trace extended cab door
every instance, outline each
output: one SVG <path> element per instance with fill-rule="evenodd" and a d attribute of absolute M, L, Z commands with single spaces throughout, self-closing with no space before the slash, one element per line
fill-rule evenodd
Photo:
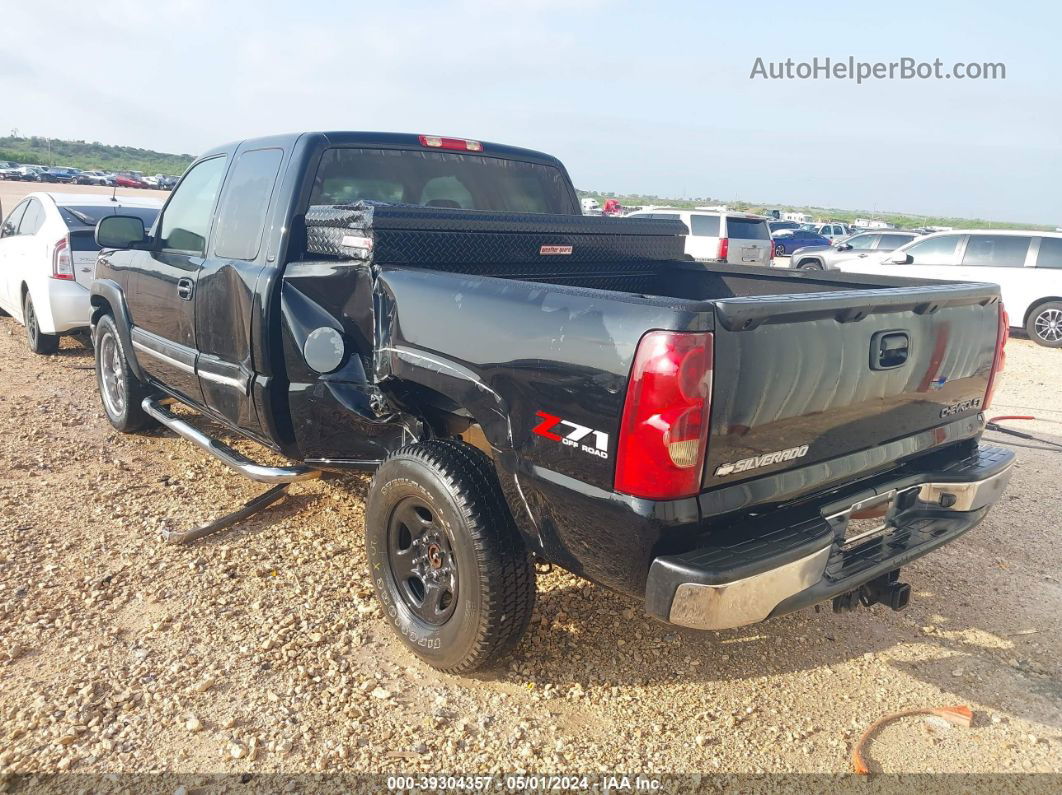
<path fill-rule="evenodd" d="M 132 284 L 126 295 L 132 326 L 132 340 L 140 366 L 163 385 L 197 403 L 203 403 L 196 372 L 195 295 L 199 272 L 203 262 L 216 203 L 228 160 L 223 154 L 196 163 L 185 175 L 165 206 L 156 224 L 156 234 L 150 250 L 131 252 Z"/>
<path fill-rule="evenodd" d="M 200 386 L 206 405 L 241 429 L 253 432 L 261 430 L 251 391 L 255 371 L 252 338 L 259 277 L 268 264 L 263 238 L 269 209 L 285 153 L 279 146 L 236 151 L 222 192 L 207 257 L 203 260 L 196 289 L 196 340 L 199 353 L 197 365 Z"/>

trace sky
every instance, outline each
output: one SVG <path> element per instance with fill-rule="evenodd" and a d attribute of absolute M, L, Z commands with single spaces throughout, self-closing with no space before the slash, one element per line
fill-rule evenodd
<path fill-rule="evenodd" d="M 1043 2 L 905 2 L 845 4 L 654 2 L 618 0 L 439 0 L 255 2 L 202 0 L 77 2 L 4 3 L 3 28 L 15 32 L 0 44 L 0 132 L 94 141 L 193 154 L 225 141 L 273 133 L 320 129 L 380 130 L 453 135 L 549 151 L 564 161 L 577 187 L 604 191 L 984 218 L 1062 225 L 1062 4 Z M 871 62 L 900 60 L 1004 63 L 1005 80 L 925 80 L 751 79 L 755 61 L 849 59 Z"/>

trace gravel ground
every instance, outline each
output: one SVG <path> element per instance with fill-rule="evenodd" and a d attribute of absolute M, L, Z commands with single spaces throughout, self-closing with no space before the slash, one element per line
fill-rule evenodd
<path fill-rule="evenodd" d="M 1058 529 L 1062 519 L 1059 453 L 1020 442 L 1020 466 L 1004 499 L 986 522 L 957 542 L 904 569 L 915 593 L 910 609 L 897 614 L 879 606 L 840 616 L 808 610 L 752 627 L 715 633 L 688 632 L 650 620 L 636 603 L 557 570 L 539 577 L 537 610 L 527 637 L 502 667 L 474 677 L 442 676 L 405 653 L 380 616 L 367 575 L 361 543 L 365 478 L 353 475 L 300 484 L 275 509 L 188 548 L 166 546 L 157 538 L 160 526 L 186 527 L 230 510 L 259 490 L 165 431 L 127 437 L 113 432 L 99 409 L 90 350 L 69 338 L 57 356 L 42 359 L 27 352 L 21 327 L 7 318 L 0 321 L 0 675 L 0 771 L 23 772 L 297 772 L 318 771 L 503 773 L 619 770 L 654 775 L 679 772 L 848 771 L 852 741 L 880 714 L 909 707 L 968 704 L 976 716 L 969 730 L 914 717 L 884 728 L 869 750 L 875 771 L 1062 771 L 1062 591 Z M 1016 339 L 993 413 L 1034 413 L 1042 419 L 1027 428 L 1062 441 L 1062 355 Z"/>

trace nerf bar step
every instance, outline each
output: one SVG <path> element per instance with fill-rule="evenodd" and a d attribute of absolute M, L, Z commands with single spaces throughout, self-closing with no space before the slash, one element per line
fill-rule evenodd
<path fill-rule="evenodd" d="M 273 484 L 282 484 L 318 478 L 321 474 L 320 470 L 300 465 L 281 467 L 262 466 L 252 461 L 222 442 L 208 436 L 182 420 L 168 410 L 163 404 L 162 399 L 149 397 L 143 400 L 142 409 L 172 431 L 195 444 L 237 472 L 254 481 Z"/>

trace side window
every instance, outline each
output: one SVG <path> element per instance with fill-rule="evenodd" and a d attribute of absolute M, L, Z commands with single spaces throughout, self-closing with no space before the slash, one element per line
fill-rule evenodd
<path fill-rule="evenodd" d="M 932 238 L 913 245 L 905 252 L 912 257 L 912 264 L 927 265 L 949 265 L 954 264 L 954 255 L 956 246 L 960 238 L 956 235 L 949 235 L 936 238 Z"/>
<path fill-rule="evenodd" d="M 1024 236 L 971 234 L 961 264 L 969 266 L 998 267 L 1023 267 L 1032 238 Z"/>
<path fill-rule="evenodd" d="M 220 184 L 224 174 L 226 158 L 222 156 L 201 162 L 189 171 L 171 197 L 162 217 L 159 236 L 161 249 L 203 255 L 204 249 Z"/>
<path fill-rule="evenodd" d="M 909 242 L 915 238 L 907 235 L 896 235 L 882 234 L 878 246 L 878 250 L 887 251 L 893 250 Z"/>
<path fill-rule="evenodd" d="M 691 232 L 693 236 L 702 236 L 719 237 L 720 220 L 719 216 L 700 215 L 694 214 L 691 217 Z"/>
<path fill-rule="evenodd" d="M 269 204 L 283 157 L 283 150 L 278 148 L 247 151 L 241 154 L 234 165 L 219 207 L 219 220 L 214 251 L 217 257 L 228 259 L 253 260 L 258 256 Z"/>
<path fill-rule="evenodd" d="M 16 235 L 18 231 L 19 224 L 29 203 L 28 200 L 20 203 L 15 208 L 7 217 L 0 228 L 0 237 L 8 237 Z"/>
<path fill-rule="evenodd" d="M 19 235 L 34 235 L 40 228 L 44 219 L 44 211 L 40 201 L 36 199 L 31 199 L 21 220 L 18 232 Z"/>
<path fill-rule="evenodd" d="M 851 246 L 853 250 L 868 250 L 874 248 L 874 245 L 878 238 L 878 235 L 858 235 L 848 240 L 847 244 Z"/>
<path fill-rule="evenodd" d="M 1062 238 L 1048 237 L 1041 238 L 1039 251 L 1036 263 L 1037 267 L 1057 269 L 1062 269 Z"/>

